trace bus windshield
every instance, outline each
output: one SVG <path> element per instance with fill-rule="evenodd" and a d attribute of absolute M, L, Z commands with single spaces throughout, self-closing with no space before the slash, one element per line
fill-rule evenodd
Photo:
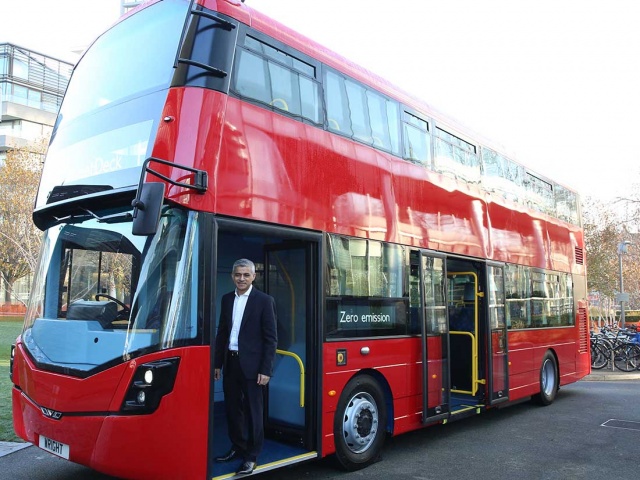
<path fill-rule="evenodd" d="M 197 262 L 197 252 L 194 248 L 197 231 L 197 214 L 180 209 L 166 207 L 163 213 L 157 234 L 152 237 L 136 237 L 131 234 L 131 222 L 107 225 L 92 219 L 81 223 L 60 225 L 49 229 L 46 234 L 25 320 L 23 338 L 26 348 L 41 368 L 82 377 L 139 354 L 193 342 L 197 335 L 198 323 L 195 314 L 196 288 L 192 288 Z"/>
<path fill-rule="evenodd" d="M 166 0 L 152 5 L 118 24 L 97 39 L 81 59 L 74 71 L 62 105 L 52 137 L 35 208 L 45 205 L 54 186 L 88 184 L 115 188 L 137 184 L 142 163 L 150 154 L 156 130 L 173 73 L 173 66 L 187 12 L 189 2 L 185 0 Z"/>

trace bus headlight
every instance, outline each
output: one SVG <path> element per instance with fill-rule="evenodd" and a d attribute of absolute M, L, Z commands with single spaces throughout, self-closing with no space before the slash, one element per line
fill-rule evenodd
<path fill-rule="evenodd" d="M 171 392 L 173 388 L 178 370 L 179 358 L 175 357 L 142 364 L 136 370 L 125 396 L 121 409 L 122 412 L 130 414 L 147 414 L 152 413 L 159 407 L 162 397 Z"/>

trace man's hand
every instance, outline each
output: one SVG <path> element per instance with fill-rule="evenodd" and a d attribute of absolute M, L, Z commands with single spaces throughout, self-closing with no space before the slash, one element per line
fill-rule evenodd
<path fill-rule="evenodd" d="M 220 379 L 221 375 L 221 369 L 217 368 L 215 369 L 214 370 L 214 381 L 216 381 Z"/>
<path fill-rule="evenodd" d="M 269 382 L 270 378 L 269 376 L 261 374 L 258 374 L 257 383 L 259 385 L 265 385 Z"/>

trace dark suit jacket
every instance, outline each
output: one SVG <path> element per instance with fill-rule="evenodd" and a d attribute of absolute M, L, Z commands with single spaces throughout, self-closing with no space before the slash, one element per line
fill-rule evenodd
<path fill-rule="evenodd" d="M 238 337 L 238 347 L 240 364 L 245 378 L 250 379 L 257 379 L 258 373 L 272 377 L 275 354 L 277 343 L 277 328 L 275 303 L 274 298 L 253 287 L 247 301 Z M 220 319 L 216 336 L 214 364 L 215 368 L 222 368 L 226 362 L 229 339 L 232 327 L 232 320 L 235 291 L 226 294 L 222 297 Z"/>

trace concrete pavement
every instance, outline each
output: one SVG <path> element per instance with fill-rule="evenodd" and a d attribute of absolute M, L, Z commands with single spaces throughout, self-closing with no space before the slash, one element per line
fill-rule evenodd
<path fill-rule="evenodd" d="M 26 443 L 4 442 L 0 442 L 0 457 L 4 456 L 32 445 L 31 443 Z"/>
<path fill-rule="evenodd" d="M 624 372 L 617 369 L 613 370 L 610 368 L 605 367 L 605 368 L 598 370 L 592 369 L 592 373 L 582 379 L 585 381 L 619 381 L 640 380 L 640 369 L 632 372 Z"/>

